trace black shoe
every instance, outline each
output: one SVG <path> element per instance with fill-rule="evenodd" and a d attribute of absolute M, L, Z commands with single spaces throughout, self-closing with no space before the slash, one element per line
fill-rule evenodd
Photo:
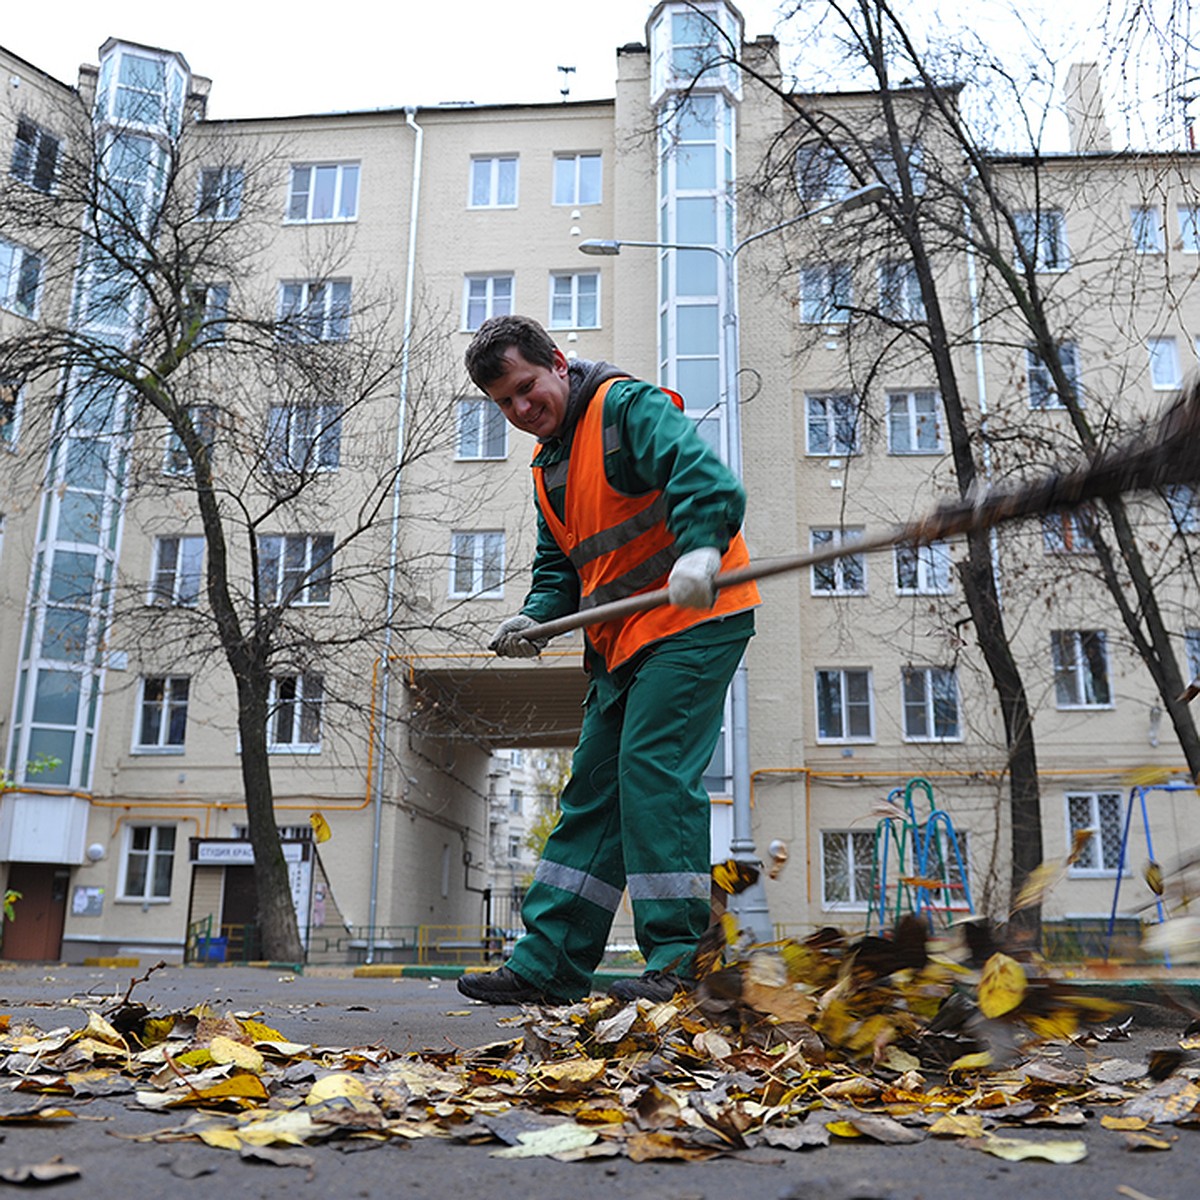
<path fill-rule="evenodd" d="M 549 995 L 540 988 L 524 979 L 506 965 L 490 972 L 465 974 L 458 979 L 457 986 L 459 992 L 471 999 L 494 1005 L 555 1004 L 566 1002 Z"/>
<path fill-rule="evenodd" d="M 644 999 L 656 1002 L 668 1002 L 679 992 L 690 992 L 694 986 L 694 981 L 682 978 L 674 974 L 657 970 L 649 970 L 639 977 L 618 980 L 611 985 L 607 995 L 623 1002 L 629 1002 Z"/>

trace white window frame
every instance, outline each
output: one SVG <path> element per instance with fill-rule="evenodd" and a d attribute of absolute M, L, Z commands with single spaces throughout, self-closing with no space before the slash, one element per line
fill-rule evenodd
<path fill-rule="evenodd" d="M 502 598 L 504 593 L 504 580 L 506 549 L 506 539 L 504 530 L 458 530 L 451 533 L 448 591 L 449 598 Z M 470 583 L 464 588 L 460 562 L 469 566 Z"/>
<path fill-rule="evenodd" d="M 943 451 L 941 431 L 940 395 L 934 389 L 914 389 L 907 391 L 887 391 L 888 417 L 888 453 L 897 456 L 915 456 L 939 454 Z M 931 425 L 933 430 L 932 444 L 921 445 L 922 440 L 928 441 L 926 434 Z M 927 405 L 930 412 L 918 411 Z"/>
<path fill-rule="evenodd" d="M 515 290 L 515 275 L 509 271 L 492 274 L 468 274 L 464 279 L 462 319 L 463 332 L 475 332 L 484 321 L 494 316 L 510 315 L 514 312 Z M 480 318 L 472 323 L 472 305 L 482 305 Z"/>
<path fill-rule="evenodd" d="M 52 194 L 57 176 L 63 142 L 60 138 L 28 117 L 19 116 L 14 134 L 13 152 L 10 164 L 10 174 L 24 184 L 45 194 Z M 45 170 L 47 157 L 50 159 L 48 177 Z M 38 180 L 45 178 L 46 187 L 39 186 Z M 32 132 L 32 139 L 21 135 Z"/>
<path fill-rule="evenodd" d="M 521 788 L 510 788 L 509 797 L 509 813 L 515 815 L 522 815 L 523 809 L 524 794 Z"/>
<path fill-rule="evenodd" d="M 852 180 L 848 166 L 831 146 L 820 145 L 816 146 L 802 146 L 796 152 L 793 165 L 796 188 L 802 202 L 811 207 L 841 199 L 852 188 Z"/>
<path fill-rule="evenodd" d="M 319 673 L 308 672 L 271 678 L 268 694 L 268 713 L 267 748 L 269 753 L 317 754 L 321 752 L 322 744 L 323 710 L 325 702 L 324 677 Z M 286 705 L 289 730 L 280 730 Z M 289 740 L 279 740 L 278 733 L 291 732 Z"/>
<path fill-rule="evenodd" d="M 827 911 L 867 911 L 873 898 L 869 895 L 859 897 L 855 878 L 861 869 L 869 881 L 874 855 L 874 834 L 872 830 L 854 829 L 821 830 L 821 882 L 822 910 Z M 841 853 L 847 865 L 846 892 L 849 898 L 845 900 L 831 898 L 831 880 L 829 862 L 833 850 L 832 839 L 839 839 L 843 846 Z M 865 861 L 859 862 L 860 850 Z"/>
<path fill-rule="evenodd" d="M 198 220 L 227 222 L 239 218 L 246 174 L 242 167 L 226 165 L 201 168 L 197 177 L 196 214 Z"/>
<path fill-rule="evenodd" d="M 148 606 L 197 607 L 204 582 L 203 563 L 205 540 L 203 536 L 189 535 L 156 537 L 154 544 L 152 571 L 146 601 Z"/>
<path fill-rule="evenodd" d="M 867 594 L 866 558 L 862 553 L 848 553 L 844 556 L 822 563 L 813 565 L 810 570 L 810 591 L 814 597 L 839 596 L 861 596 Z M 850 546 L 863 540 L 865 530 L 862 526 L 810 527 L 810 549 L 815 552 L 826 547 Z"/>
<path fill-rule="evenodd" d="M 338 403 L 319 404 L 271 404 L 268 409 L 266 447 L 267 469 L 274 474 L 309 474 L 335 472 L 340 468 L 342 409 Z"/>
<path fill-rule="evenodd" d="M 860 454 L 860 402 L 857 396 L 850 392 L 816 393 L 805 393 L 806 454 L 815 457 L 844 457 Z M 825 428 L 825 439 L 818 441 L 820 426 Z M 850 431 L 849 442 L 843 437 L 848 423 Z"/>
<path fill-rule="evenodd" d="M 944 540 L 918 546 L 904 545 L 896 546 L 893 551 L 896 594 L 901 595 L 946 595 L 952 591 L 952 555 L 949 543 Z M 915 583 L 911 587 L 904 582 L 903 573 L 911 567 L 904 559 L 910 560 Z"/>
<path fill-rule="evenodd" d="M 1131 236 L 1134 254 L 1162 254 L 1164 249 L 1164 235 L 1162 213 L 1158 205 L 1132 205 L 1130 211 Z"/>
<path fill-rule="evenodd" d="M 1177 217 L 1179 229 L 1181 251 L 1185 253 L 1200 253 L 1200 204 L 1177 206 Z"/>
<path fill-rule="evenodd" d="M 550 279 L 549 314 L 548 328 L 554 330 L 593 329 L 600 328 L 600 272 L 551 272 Z M 556 317 L 556 307 L 564 299 L 567 303 L 569 310 L 567 321 Z M 589 299 L 594 311 L 590 320 L 582 319 L 587 314 L 581 312 Z M 582 283 L 589 280 L 593 291 L 590 297 L 582 292 Z M 564 295 L 560 293 L 563 282 L 567 284 Z"/>
<path fill-rule="evenodd" d="M 910 666 L 902 669 L 900 685 L 904 738 L 905 742 L 938 743 L 962 742 L 962 725 L 961 702 L 956 670 L 949 666 Z M 953 732 L 937 733 L 937 699 L 935 683 L 949 683 L 954 712 Z M 919 707 L 926 732 L 914 732 L 910 719 Z M 919 680 L 920 696 L 916 696 L 914 689 Z"/>
<path fill-rule="evenodd" d="M 517 208 L 519 201 L 519 156 L 515 154 L 473 156 L 470 161 L 468 184 L 468 204 L 468 209 Z M 502 165 L 512 163 L 512 200 L 502 199 Z M 477 200 L 477 173 L 487 171 L 487 179 L 479 181 L 486 183 L 487 200 Z"/>
<path fill-rule="evenodd" d="M 853 272 L 849 263 L 820 263 L 801 267 L 799 320 L 804 324 L 823 325 L 837 325 L 849 323 L 853 301 Z"/>
<path fill-rule="evenodd" d="M 1148 366 L 1152 389 L 1158 391 L 1175 390 L 1181 386 L 1182 375 L 1176 338 L 1172 336 L 1158 336 L 1147 338 Z"/>
<path fill-rule="evenodd" d="M 283 280 L 279 286 L 279 332 L 281 339 L 302 342 L 344 341 L 348 339 L 352 299 L 352 280 L 340 278 L 334 279 Z"/>
<path fill-rule="evenodd" d="M 1118 830 L 1124 829 L 1124 798 L 1119 791 L 1083 790 L 1067 792 L 1064 797 L 1064 819 L 1067 846 L 1072 846 L 1076 830 L 1087 828 L 1093 830 L 1093 835 L 1075 862 L 1070 865 L 1068 872 L 1070 877 L 1085 878 L 1117 878 L 1117 864 L 1120 854 L 1120 836 L 1111 863 L 1107 861 L 1101 832 L 1103 825 L 1100 809 L 1102 801 L 1106 801 L 1109 808 L 1115 808 Z M 1087 801 L 1089 810 L 1087 825 L 1072 820 L 1072 800 Z M 1129 875 L 1130 869 L 1127 860 L 1123 874 Z M 1088 860 L 1098 861 L 1099 865 L 1090 865 Z"/>
<path fill-rule="evenodd" d="M 356 221 L 358 216 L 361 184 L 361 163 L 356 161 L 337 162 L 322 161 L 292 164 L 289 177 L 288 196 L 284 219 L 285 224 L 346 223 Z M 318 192 L 314 182 L 318 171 L 334 171 L 334 181 L 331 215 L 313 216 L 313 204 Z M 302 172 L 306 177 L 306 187 L 297 190 Z M 352 177 L 352 185 L 347 184 Z"/>
<path fill-rule="evenodd" d="M 1088 710 L 1107 710 L 1113 708 L 1111 674 L 1105 630 L 1051 630 L 1051 660 L 1054 676 L 1056 707 L 1063 711 Z M 1089 667 L 1086 649 L 1088 644 L 1098 647 L 1102 658 L 1103 676 L 1097 676 Z M 1087 699 L 1089 691 L 1094 691 L 1097 683 L 1102 683 L 1107 699 Z"/>
<path fill-rule="evenodd" d="M 580 207 L 601 204 L 603 195 L 602 156 L 600 152 L 555 153 L 553 167 L 553 206 Z M 584 198 L 583 165 L 594 161 L 596 169 L 594 198 Z M 570 184 L 564 189 L 560 189 L 560 183 L 564 183 L 562 168 L 569 168 L 571 172 Z M 567 196 L 562 195 L 565 189 Z"/>
<path fill-rule="evenodd" d="M 0 378 L 0 447 L 13 451 L 18 447 L 21 422 L 24 410 L 25 388 L 18 380 Z"/>
<path fill-rule="evenodd" d="M 456 418 L 456 459 L 460 461 L 502 461 L 508 457 L 508 422 L 499 406 L 486 397 L 465 397 L 458 400 Z"/>
<path fill-rule="evenodd" d="M 816 739 L 818 744 L 868 744 L 875 742 L 875 732 L 873 674 L 871 668 L 837 668 L 818 668 L 814 671 Z M 847 684 L 850 676 L 861 677 L 866 689 L 866 707 L 869 729 L 867 733 L 833 735 L 821 733 L 821 676 L 837 677 L 838 691 L 838 718 L 843 732 L 850 727 L 851 706 L 858 709 L 862 708 L 861 702 L 849 701 Z"/>
<path fill-rule="evenodd" d="M 0 237 L 0 308 L 30 320 L 38 319 L 43 285 L 43 258 L 32 250 L 20 244 Z"/>
<path fill-rule="evenodd" d="M 168 904 L 171 900 L 171 889 L 174 884 L 174 864 L 178 841 L 178 826 L 170 823 L 150 824 L 127 824 L 124 836 L 118 884 L 118 902 L 133 902 L 148 905 Z M 131 891 L 131 863 L 136 858 L 145 859 L 145 873 L 140 893 Z M 167 892 L 157 890 L 158 878 L 157 863 L 164 858 L 169 864 Z M 135 848 L 134 843 L 139 832 L 149 830 L 146 848 Z"/>
<path fill-rule="evenodd" d="M 1033 347 L 1026 347 L 1026 378 L 1030 410 L 1038 411 L 1062 409 L 1066 407 L 1055 389 L 1049 369 Z M 1080 376 L 1078 347 L 1074 341 L 1063 341 L 1058 344 L 1058 350 L 1066 373 L 1074 388 L 1077 402 L 1083 404 Z"/>
<path fill-rule="evenodd" d="M 267 604 L 291 607 L 314 607 L 327 606 L 331 603 L 334 538 L 330 533 L 304 534 L 258 535 L 258 561 L 260 600 Z"/>
<path fill-rule="evenodd" d="M 139 682 L 133 744 L 130 751 L 135 754 L 182 754 L 185 750 L 187 716 L 190 697 L 190 678 L 186 676 L 164 675 L 160 676 L 143 676 Z M 153 711 L 158 728 L 153 740 L 146 740 L 147 722 Z M 181 717 L 183 727 L 179 741 L 170 740 L 176 715 Z M 153 685 L 161 692 L 156 698 L 147 694 Z"/>
<path fill-rule="evenodd" d="M 1064 212 L 1059 208 L 1046 209 L 1015 212 L 1013 217 L 1017 230 L 1018 245 L 1014 251 L 1014 260 L 1019 269 L 1023 269 L 1021 248 L 1032 258 L 1035 271 L 1046 273 L 1058 273 L 1070 268 L 1070 257 L 1066 234 L 1066 221 Z"/>
<path fill-rule="evenodd" d="M 878 273 L 879 289 L 879 307 L 881 315 L 888 319 L 903 322 L 918 322 L 927 319 L 915 265 L 911 260 L 889 260 L 880 264 Z"/>
<path fill-rule="evenodd" d="M 1042 534 L 1043 550 L 1046 555 L 1078 555 L 1096 553 L 1093 536 L 1095 516 L 1091 509 L 1081 508 L 1046 514 L 1042 519 Z"/>
<path fill-rule="evenodd" d="M 177 477 L 189 477 L 194 475 L 194 466 L 177 431 L 171 428 L 167 436 L 162 467 L 162 474 Z M 217 408 L 212 405 L 195 405 L 188 408 L 189 418 L 209 452 L 210 460 L 215 447 L 217 430 Z"/>

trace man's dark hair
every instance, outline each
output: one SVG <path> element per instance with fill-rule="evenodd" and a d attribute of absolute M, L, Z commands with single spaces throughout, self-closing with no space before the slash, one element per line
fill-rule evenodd
<path fill-rule="evenodd" d="M 554 352 L 558 348 L 547 332 L 537 321 L 523 315 L 506 315 L 489 318 L 480 325 L 465 354 L 465 364 L 470 377 L 477 386 L 484 389 L 505 372 L 504 356 L 509 349 L 515 349 L 531 364 L 548 368 L 554 366 Z"/>

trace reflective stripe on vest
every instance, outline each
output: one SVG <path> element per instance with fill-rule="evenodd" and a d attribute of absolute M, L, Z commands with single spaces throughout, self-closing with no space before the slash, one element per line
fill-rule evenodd
<path fill-rule="evenodd" d="M 538 864 L 534 878 L 539 883 L 552 886 L 578 896 L 611 913 L 615 913 L 621 901 L 622 890 L 580 870 L 542 858 Z"/>
<path fill-rule="evenodd" d="M 710 899 L 711 889 L 710 875 L 706 873 L 660 872 L 652 873 L 630 874 L 627 879 L 627 886 L 631 900 L 635 902 L 641 900 Z"/>
<path fill-rule="evenodd" d="M 610 485 L 605 472 L 605 450 L 619 449 L 604 427 L 604 404 L 610 386 L 622 380 L 609 380 L 599 387 L 577 422 L 569 458 L 544 469 L 533 466 L 539 508 L 554 539 L 580 575 L 581 611 L 638 593 L 662 588 L 679 553 L 666 523 L 666 500 L 661 490 L 630 497 Z M 749 583 L 722 589 L 712 610 L 686 609 L 667 605 L 615 621 L 605 621 L 584 631 L 611 671 L 644 646 L 697 624 L 756 606 L 760 599 L 756 585 Z M 737 533 L 721 561 L 723 572 L 749 564 L 749 558 L 741 533 Z M 565 484 L 562 519 L 550 503 L 549 488 Z M 665 393 L 682 409 L 683 400 L 672 392 Z"/>

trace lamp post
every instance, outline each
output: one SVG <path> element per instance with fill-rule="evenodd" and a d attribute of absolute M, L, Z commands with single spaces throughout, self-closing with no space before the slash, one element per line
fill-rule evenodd
<path fill-rule="evenodd" d="M 710 244 L 671 243 L 623 239 L 586 239 L 578 245 L 581 253 L 596 256 L 618 256 L 624 247 L 711 252 L 721 259 L 724 268 L 723 329 L 725 345 L 724 374 L 725 451 L 727 464 L 740 480 L 743 474 L 740 418 L 738 309 L 735 272 L 736 258 L 747 246 L 771 234 L 828 211 L 847 211 L 879 201 L 888 193 L 884 183 L 874 182 L 751 234 L 729 247 Z M 743 657 L 731 681 L 732 832 L 730 851 L 734 859 L 757 863 L 759 859 L 753 841 L 748 748 L 748 694 L 746 665 Z M 769 942 L 774 936 L 766 901 L 762 879 L 732 899 L 730 906 L 755 939 Z"/>

